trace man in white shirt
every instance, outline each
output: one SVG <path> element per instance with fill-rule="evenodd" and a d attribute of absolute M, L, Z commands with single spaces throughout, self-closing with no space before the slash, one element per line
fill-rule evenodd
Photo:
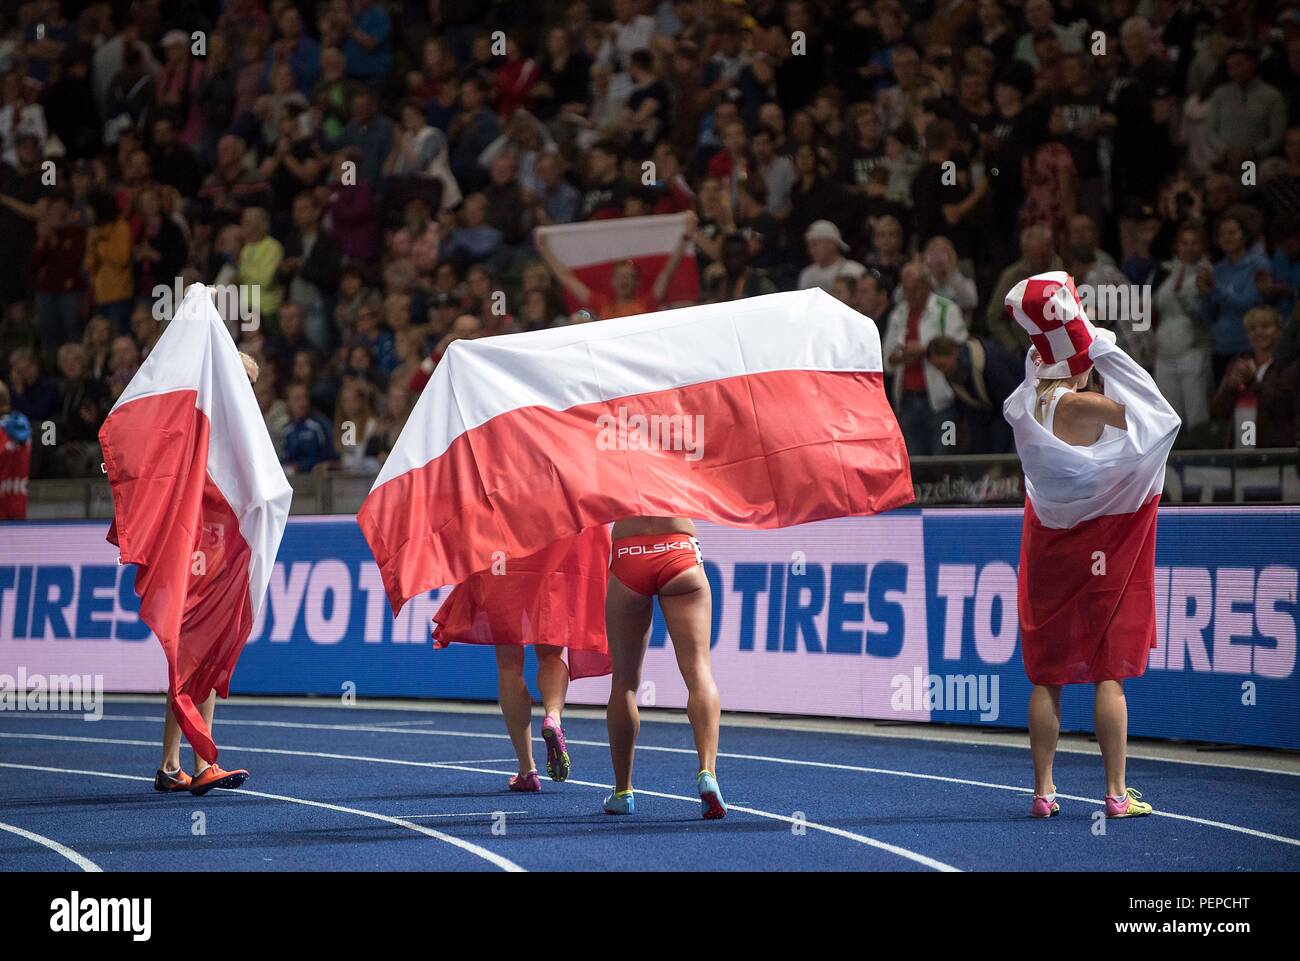
<path fill-rule="evenodd" d="M 830 294 L 836 280 L 842 276 L 856 280 L 867 272 L 861 263 L 847 259 L 842 255 L 850 248 L 843 241 L 838 227 L 828 220 L 817 220 L 810 225 L 805 234 L 807 249 L 812 262 L 801 271 L 798 280 L 799 289 L 821 288 Z"/>

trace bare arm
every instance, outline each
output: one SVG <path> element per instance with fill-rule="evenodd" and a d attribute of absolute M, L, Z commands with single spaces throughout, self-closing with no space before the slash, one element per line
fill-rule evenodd
<path fill-rule="evenodd" d="M 673 252 L 668 261 L 660 272 L 653 286 L 653 293 L 656 306 L 663 302 L 668 287 L 682 259 L 686 246 L 694 236 L 698 221 L 696 215 L 692 212 L 688 212 L 685 217 L 684 232 L 679 238 Z"/>
<path fill-rule="evenodd" d="M 564 288 L 580 303 L 585 305 L 589 302 L 590 294 L 589 288 L 570 271 L 568 267 L 558 261 L 550 250 L 545 238 L 534 231 L 534 245 L 552 273 Z"/>

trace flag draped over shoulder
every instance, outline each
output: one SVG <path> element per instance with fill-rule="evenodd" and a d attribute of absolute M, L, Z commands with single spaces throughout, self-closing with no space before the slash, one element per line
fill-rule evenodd
<path fill-rule="evenodd" d="M 671 214 L 589 221 L 541 227 L 538 232 L 555 258 L 591 289 L 608 293 L 612 288 L 612 272 L 617 264 L 630 259 L 639 269 L 640 286 L 637 295 L 648 296 L 660 272 L 667 263 L 685 230 L 686 217 L 681 214 Z M 667 304 L 697 300 L 699 296 L 699 275 L 694 256 L 684 256 L 669 282 L 663 302 Z M 571 312 L 582 306 L 565 290 L 566 302 Z"/>
<path fill-rule="evenodd" d="M 167 658 L 174 713 L 197 754 L 212 763 L 218 751 L 197 709 L 212 689 L 225 698 L 232 672 L 260 608 L 286 523 L 292 493 L 274 450 L 241 359 L 204 285 L 192 285 L 158 342 L 110 412 L 99 434 L 113 499 L 114 521 L 107 538 L 120 547 L 122 563 L 137 564 L 135 588 L 141 599 L 140 617 L 156 633 Z"/>
<path fill-rule="evenodd" d="M 628 516 L 694 517 L 740 528 L 784 527 L 826 518 L 874 513 L 909 503 L 914 494 L 904 442 L 883 390 L 880 339 L 873 322 L 817 288 L 553 329 L 453 343 L 424 390 L 358 516 L 394 610 L 417 593 L 464 579 L 491 566 L 495 557 L 526 558 L 561 538 Z"/>
<path fill-rule="evenodd" d="M 1037 397 L 1033 359 L 1027 359 L 1025 381 L 1006 401 L 1003 412 L 1012 427 L 1025 475 L 1027 496 L 1019 573 L 1018 607 L 1026 672 L 1033 683 L 1051 685 L 1092 682 L 1138 676 L 1144 671 L 1150 647 L 1155 647 L 1155 552 L 1158 500 L 1163 487 L 1166 462 L 1181 422 L 1148 373 L 1112 342 L 1099 338 L 1092 341 L 1086 354 L 1103 378 L 1105 394 L 1126 408 L 1126 431 L 1107 426 L 1098 442 L 1086 447 L 1070 446 L 1044 427 L 1033 415 Z"/>

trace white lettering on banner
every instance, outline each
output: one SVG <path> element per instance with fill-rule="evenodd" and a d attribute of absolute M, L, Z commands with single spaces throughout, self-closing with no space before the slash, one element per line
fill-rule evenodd
<path fill-rule="evenodd" d="M 378 566 L 370 561 L 362 561 L 358 585 L 365 595 L 365 608 L 363 638 L 365 644 L 382 644 L 384 627 L 388 619 L 388 603 Z"/>
<path fill-rule="evenodd" d="M 1251 670 L 1251 654 L 1253 646 L 1250 642 L 1253 632 L 1253 615 L 1251 611 L 1241 609 L 1241 605 L 1254 603 L 1254 572 L 1248 569 L 1232 568 L 1221 568 L 1217 572 L 1214 611 L 1213 668 L 1216 673 L 1250 674 Z M 1246 640 L 1244 644 L 1235 643 L 1239 638 Z"/>
<path fill-rule="evenodd" d="M 308 635 L 315 644 L 336 644 L 345 636 L 349 622 L 351 599 L 351 578 L 347 565 L 339 559 L 328 559 L 317 562 L 313 567 L 306 596 L 305 625 Z M 326 614 L 327 604 L 332 609 Z"/>
<path fill-rule="evenodd" d="M 1255 645 L 1253 669 L 1257 675 L 1270 678 L 1285 678 L 1291 676 L 1296 665 L 1297 627 L 1295 618 L 1280 610 L 1278 604 L 1285 603 L 1295 606 L 1300 592 L 1300 571 L 1277 566 L 1269 566 L 1260 571 L 1255 594 L 1255 610 L 1256 624 L 1261 634 L 1276 640 L 1276 646 Z"/>
<path fill-rule="evenodd" d="M 274 625 L 269 640 L 273 642 L 290 642 L 312 566 L 310 561 L 288 564 L 288 577 L 284 576 L 286 564 L 278 563 L 274 565 L 269 582 L 268 601 L 272 611 Z"/>
<path fill-rule="evenodd" d="M 976 652 L 985 664 L 1000 664 L 1008 662 L 1015 652 L 1018 633 L 1017 573 L 1008 563 L 996 561 L 984 566 L 979 576 L 974 609 L 974 633 Z M 1000 616 L 997 628 L 993 627 L 993 602 L 996 598 L 1000 603 Z"/>
<path fill-rule="evenodd" d="M 1213 587 L 1209 572 L 1202 568 L 1175 568 L 1170 571 L 1169 605 L 1166 661 L 1164 666 L 1168 670 L 1184 670 L 1185 658 L 1190 658 L 1193 671 L 1211 671 L 1210 660 L 1205 645 L 1204 631 L 1209 625 L 1213 612 L 1212 603 Z"/>
<path fill-rule="evenodd" d="M 943 656 L 945 660 L 958 660 L 961 656 L 962 631 L 964 620 L 964 605 L 966 600 L 974 597 L 977 567 L 972 564 L 940 564 L 937 578 L 937 592 L 945 601 Z"/>

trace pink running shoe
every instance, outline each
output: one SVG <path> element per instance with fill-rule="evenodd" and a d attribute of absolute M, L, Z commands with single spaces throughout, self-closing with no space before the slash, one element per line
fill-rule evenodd
<path fill-rule="evenodd" d="M 1124 795 L 1116 797 L 1105 796 L 1105 814 L 1107 818 L 1140 817 L 1150 815 L 1153 811 L 1152 806 L 1141 800 L 1142 795 L 1136 789 L 1129 787 Z"/>
<path fill-rule="evenodd" d="M 1049 798 L 1041 795 L 1034 795 L 1031 808 L 1031 818 L 1048 818 L 1056 816 L 1060 813 L 1060 806 L 1054 794 Z"/>
<path fill-rule="evenodd" d="M 511 777 L 508 782 L 509 790 L 517 792 L 532 793 L 540 792 L 541 788 L 538 772 L 534 770 L 522 775 L 516 775 Z"/>
<path fill-rule="evenodd" d="M 555 723 L 549 715 L 543 720 L 542 735 L 547 748 L 547 768 L 548 774 L 553 781 L 562 782 L 566 780 L 570 772 L 570 760 L 567 750 L 567 745 L 563 731 L 559 724 Z"/>

